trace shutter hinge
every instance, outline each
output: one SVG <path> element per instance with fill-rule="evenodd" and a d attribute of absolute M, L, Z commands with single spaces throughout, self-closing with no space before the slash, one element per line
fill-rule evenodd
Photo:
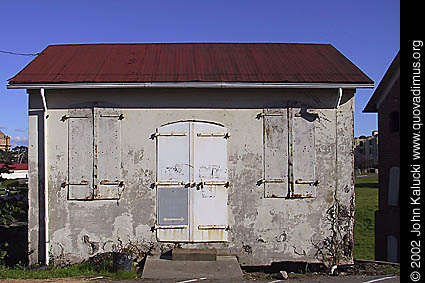
<path fill-rule="evenodd" d="M 307 184 L 316 186 L 320 183 L 319 180 L 307 180 L 297 179 L 296 181 L 295 179 L 295 184 Z"/>
<path fill-rule="evenodd" d="M 258 180 L 256 184 L 258 185 L 256 186 L 259 186 L 266 183 L 282 183 L 286 181 L 285 179 L 262 179 Z"/>
<path fill-rule="evenodd" d="M 266 116 L 283 116 L 283 113 L 260 113 L 256 115 L 256 119 L 258 119 L 258 120 Z"/>

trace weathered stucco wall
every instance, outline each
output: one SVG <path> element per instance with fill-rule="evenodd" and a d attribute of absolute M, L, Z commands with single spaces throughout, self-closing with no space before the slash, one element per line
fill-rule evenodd
<path fill-rule="evenodd" d="M 156 223 L 156 190 L 150 187 L 156 178 L 156 143 L 150 136 L 163 124 L 185 120 L 208 121 L 223 124 L 231 135 L 228 141 L 228 173 L 230 185 L 228 193 L 229 240 L 224 243 L 181 243 L 182 247 L 214 247 L 226 253 L 236 254 L 242 265 L 262 265 L 277 261 L 339 262 L 344 263 L 352 261 L 354 201 L 353 164 L 353 124 L 354 90 L 345 90 L 339 109 L 335 109 L 338 99 L 338 90 L 242 90 L 150 89 L 116 90 L 104 89 L 100 90 L 46 90 L 47 104 L 47 150 L 49 217 L 48 223 L 51 261 L 56 264 L 79 261 L 100 252 L 111 251 L 118 241 L 138 243 L 146 248 L 153 247 L 153 252 L 159 254 L 175 245 L 157 242 L 155 234 L 151 229 Z M 121 122 L 121 173 L 125 186 L 119 200 L 72 201 L 67 199 L 66 185 L 68 173 L 68 129 L 66 117 L 69 107 L 90 107 L 94 105 L 118 108 L 125 117 Z M 266 108 L 280 109 L 296 102 L 309 105 L 309 110 L 319 115 L 314 121 L 315 130 L 316 176 L 319 181 L 314 198 L 265 198 L 264 187 L 257 184 L 263 177 L 263 121 L 256 116 Z M 35 250 L 30 259 L 34 263 L 42 260 L 44 253 L 43 164 L 43 128 L 41 106 L 38 90 L 30 90 L 29 146 L 30 170 L 30 209 L 29 230 L 30 250 Z"/>

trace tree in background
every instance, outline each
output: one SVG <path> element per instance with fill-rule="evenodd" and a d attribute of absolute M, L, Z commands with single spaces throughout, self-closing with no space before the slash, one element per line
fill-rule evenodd
<path fill-rule="evenodd" d="M 28 147 L 24 146 L 15 146 L 11 151 L 11 152 L 14 157 L 14 163 L 28 163 Z"/>
<path fill-rule="evenodd" d="M 10 164 L 17 163 L 28 163 L 28 148 L 25 146 L 17 146 L 12 149 L 13 150 L 7 151 L 0 150 L 0 163 Z"/>
<path fill-rule="evenodd" d="M 13 160 L 11 152 L 0 150 L 0 184 L 3 182 L 2 173 L 10 173 L 10 165 L 12 164 L 12 160 Z"/>
<path fill-rule="evenodd" d="M 376 168 L 378 164 L 377 163 L 374 159 L 369 157 L 364 154 L 360 153 L 359 151 L 355 151 L 354 158 L 354 164 L 356 169 L 359 169 L 363 172 L 368 169 L 371 168 Z"/>

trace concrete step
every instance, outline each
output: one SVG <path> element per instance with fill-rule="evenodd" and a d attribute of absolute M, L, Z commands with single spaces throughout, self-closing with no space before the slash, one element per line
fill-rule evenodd
<path fill-rule="evenodd" d="M 217 255 L 217 250 L 215 249 L 193 249 L 183 248 L 179 248 L 177 249 L 173 249 L 171 252 L 171 258 L 172 260 L 183 261 L 216 261 Z"/>
<path fill-rule="evenodd" d="M 160 259 L 160 258 L 153 256 L 148 256 L 146 260 L 142 275 L 142 279 L 172 280 L 190 280 L 204 278 L 201 280 L 220 280 L 224 282 L 235 282 L 243 279 L 243 274 L 240 268 L 240 266 L 235 256 L 217 256 L 216 261 L 188 261 Z"/>

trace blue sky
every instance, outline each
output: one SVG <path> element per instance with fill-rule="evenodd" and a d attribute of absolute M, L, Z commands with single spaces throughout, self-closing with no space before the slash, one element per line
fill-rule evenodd
<path fill-rule="evenodd" d="M 330 43 L 346 56 L 378 84 L 399 49 L 400 43 L 400 0 L 319 1 L 311 0 L 285 1 L 216 0 L 212 1 L 156 0 L 145 1 L 91 0 L 56 1 L 48 0 L 41 1 L 15 0 L 2 2 L 0 22 L 0 50 L 24 53 L 34 53 L 42 51 L 48 44 L 77 43 L 125 42 L 283 42 Z M 31 61 L 32 57 L 9 55 L 0 53 L 0 130 L 11 137 L 13 145 L 27 144 L 28 123 L 27 108 L 27 96 L 24 90 L 6 90 L 7 81 Z M 377 128 L 376 114 L 365 114 L 361 112 L 373 92 L 373 89 L 359 89 L 356 95 L 355 126 L 355 136 L 370 135 L 372 130 Z"/>

